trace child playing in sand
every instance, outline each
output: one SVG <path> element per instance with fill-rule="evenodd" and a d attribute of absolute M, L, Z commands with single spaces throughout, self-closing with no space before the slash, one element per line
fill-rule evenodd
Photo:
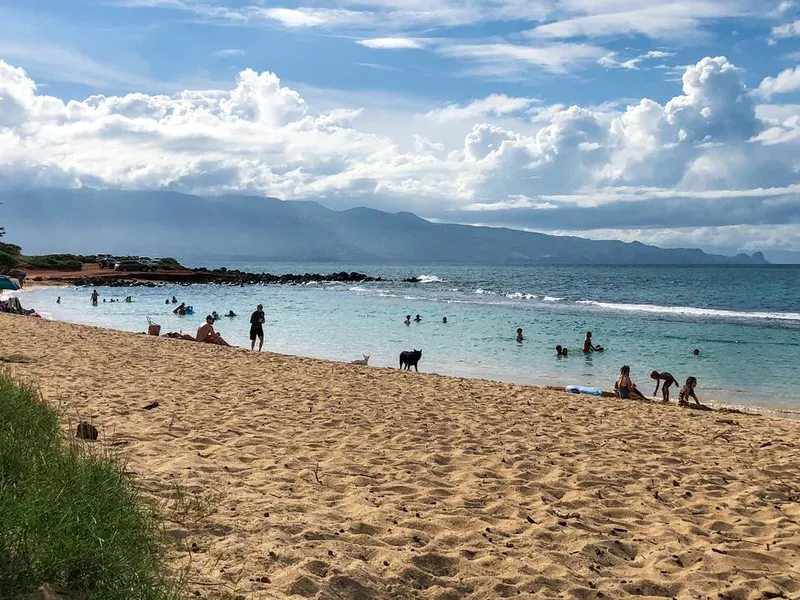
<path fill-rule="evenodd" d="M 678 386 L 679 384 L 675 378 L 668 372 L 660 372 L 653 370 L 650 374 L 651 379 L 653 379 L 657 382 L 655 390 L 653 393 L 654 397 L 658 392 L 659 386 L 662 385 L 662 396 L 665 403 L 669 402 L 669 388 L 673 385 Z"/>
<path fill-rule="evenodd" d="M 689 405 L 689 397 L 693 398 L 696 404 L 701 404 L 694 391 L 697 384 L 697 379 L 692 376 L 687 378 L 685 385 L 681 389 L 679 395 L 679 405 Z"/>
<path fill-rule="evenodd" d="M 628 399 L 640 399 L 645 400 L 644 396 L 630 378 L 630 366 L 625 365 L 620 368 L 620 374 L 614 386 L 615 392 L 619 398 Z"/>

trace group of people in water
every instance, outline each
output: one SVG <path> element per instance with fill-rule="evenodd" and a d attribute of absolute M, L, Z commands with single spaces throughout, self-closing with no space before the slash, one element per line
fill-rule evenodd
<path fill-rule="evenodd" d="M 97 291 L 98 290 L 93 290 L 90 299 L 93 306 L 98 306 L 100 296 Z M 117 303 L 122 301 L 114 298 L 109 299 L 103 298 L 103 303 Z M 132 296 L 128 296 L 124 298 L 124 302 L 129 303 L 133 302 Z M 61 305 L 61 296 L 58 296 L 56 303 Z"/>

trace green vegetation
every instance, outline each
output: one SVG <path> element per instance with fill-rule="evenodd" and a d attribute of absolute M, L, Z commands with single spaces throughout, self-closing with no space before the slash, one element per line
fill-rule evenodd
<path fill-rule="evenodd" d="M 165 578 L 153 511 L 144 504 L 123 472 L 112 458 L 89 451 L 83 443 L 63 437 L 59 429 L 58 416 L 31 387 L 17 384 L 5 373 L 0 373 L 0 600 L 23 599 L 40 586 L 47 583 L 72 589 L 88 600 L 177 600 L 180 596 L 176 587 Z"/>
<path fill-rule="evenodd" d="M 27 266 L 46 269 L 65 270 L 81 270 L 83 262 L 94 262 L 94 257 L 87 257 L 69 254 L 50 254 L 52 255 L 30 256 L 19 256 L 19 262 Z M 90 260 L 83 260 L 88 258 Z"/>

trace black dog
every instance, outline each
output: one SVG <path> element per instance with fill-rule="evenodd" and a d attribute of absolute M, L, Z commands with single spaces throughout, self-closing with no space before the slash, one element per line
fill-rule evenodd
<path fill-rule="evenodd" d="M 416 350 L 410 351 L 404 351 L 400 353 L 400 370 L 404 369 L 409 370 L 413 366 L 418 373 L 418 363 L 422 356 L 422 350 Z"/>

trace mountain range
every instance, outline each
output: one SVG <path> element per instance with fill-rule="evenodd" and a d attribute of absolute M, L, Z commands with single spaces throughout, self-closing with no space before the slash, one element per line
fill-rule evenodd
<path fill-rule="evenodd" d="M 768 264 L 760 252 L 727 256 L 708 254 L 699 249 L 665 249 L 637 242 L 603 241 L 506 229 L 430 222 L 410 213 L 388 213 L 369 208 L 334 211 L 312 201 L 289 201 L 253 196 L 226 196 L 204 197 L 165 191 L 130 191 L 83 189 L 43 189 L 0 192 L 0 224 L 6 227 L 7 241 L 22 245 L 27 254 L 60 253 L 107 253 L 158 256 L 208 256 L 276 261 L 327 261 L 361 263 L 585 264 Z"/>

